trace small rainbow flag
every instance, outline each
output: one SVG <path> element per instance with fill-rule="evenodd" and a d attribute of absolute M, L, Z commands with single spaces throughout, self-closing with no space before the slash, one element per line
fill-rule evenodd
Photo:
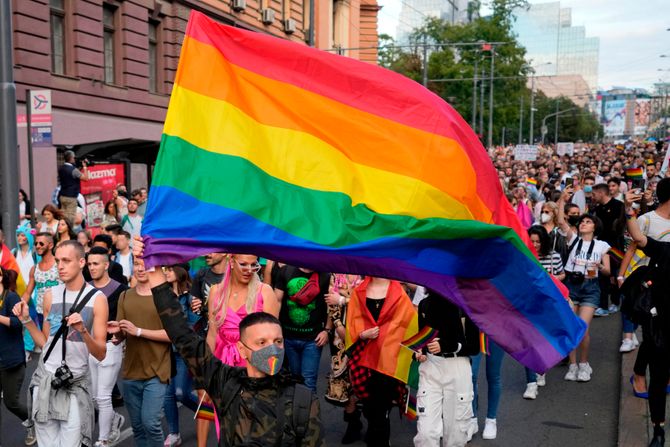
<path fill-rule="evenodd" d="M 527 183 L 532 185 L 537 186 L 537 180 L 532 178 L 529 178 L 525 181 L 527 181 Z"/>
<path fill-rule="evenodd" d="M 465 311 L 474 322 L 515 358 L 539 373 L 547 370 L 575 349 L 587 327 L 576 317 L 529 247 L 529 238 L 504 194 L 496 170 L 478 138 L 458 112 L 432 92 L 407 77 L 376 66 L 261 33 L 223 25 L 198 12 L 192 11 L 183 42 L 142 230 L 147 267 L 174 264 L 210 252 L 249 253 L 319 271 L 369 275 L 400 280 L 433 288 Z M 397 345 L 414 333 L 398 335 Z"/>
<path fill-rule="evenodd" d="M 438 335 L 438 331 L 428 326 L 424 326 L 418 333 L 404 341 L 401 344 L 414 351 L 420 350 L 434 339 Z"/>
<path fill-rule="evenodd" d="M 209 402 L 204 402 L 204 395 L 203 398 L 200 402 L 196 412 L 195 411 L 194 419 L 198 419 L 202 420 L 213 421 L 215 420 L 215 416 L 213 404 Z"/>
<path fill-rule="evenodd" d="M 625 169 L 625 174 L 627 178 L 632 179 L 643 178 L 644 174 L 644 172 L 643 168 L 639 167 L 640 168 L 631 168 Z"/>
<path fill-rule="evenodd" d="M 610 249 L 610 253 L 616 258 L 620 261 L 623 260 L 624 254 L 622 251 L 614 247 L 611 247 Z"/>

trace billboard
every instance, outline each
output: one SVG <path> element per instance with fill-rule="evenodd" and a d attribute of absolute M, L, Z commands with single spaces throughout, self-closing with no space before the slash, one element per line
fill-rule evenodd
<path fill-rule="evenodd" d="M 101 224 L 104 211 L 104 206 L 113 196 L 113 192 L 118 184 L 125 184 L 125 166 L 122 164 L 99 164 L 92 166 L 88 166 L 89 180 L 81 182 L 81 192 L 86 201 L 86 219 L 88 227 L 97 227 Z"/>
<path fill-rule="evenodd" d="M 625 132 L 627 100 L 610 100 L 605 102 L 604 106 L 603 123 L 605 136 L 623 136 Z"/>
<path fill-rule="evenodd" d="M 637 99 L 635 103 L 634 130 L 634 135 L 645 135 L 650 122 L 651 110 L 651 99 Z"/>

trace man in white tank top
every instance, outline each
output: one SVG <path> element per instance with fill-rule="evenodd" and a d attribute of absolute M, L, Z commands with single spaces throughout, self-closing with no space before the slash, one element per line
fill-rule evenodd
<path fill-rule="evenodd" d="M 75 241 L 64 241 L 57 245 L 55 255 L 59 276 L 63 284 L 54 287 L 44 293 L 44 324 L 41 332 L 29 317 L 27 304 L 22 300 L 15 306 L 14 311 L 35 341 L 44 351 L 30 384 L 33 401 L 32 416 L 35 422 L 38 445 L 55 445 L 64 447 L 90 445 L 93 428 L 93 402 L 89 391 L 90 381 L 88 362 L 89 354 L 99 360 L 105 359 L 108 311 L 107 299 L 101 292 L 85 282 L 82 273 L 85 263 L 83 246 Z M 61 376 L 58 372 L 66 364 L 73 376 L 69 385 L 59 385 L 53 380 Z M 62 324 L 66 324 L 68 329 L 64 336 L 53 339 Z M 79 313 L 72 310 L 85 303 Z M 44 359 L 52 344 L 53 348 L 46 361 Z M 65 338 L 65 357 L 63 358 L 63 338 Z"/>

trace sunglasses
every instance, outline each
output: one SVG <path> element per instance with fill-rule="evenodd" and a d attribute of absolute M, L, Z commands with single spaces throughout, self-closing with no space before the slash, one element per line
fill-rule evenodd
<path fill-rule="evenodd" d="M 239 266 L 241 270 L 246 271 L 248 271 L 256 273 L 256 272 L 260 271 L 261 267 L 262 266 L 258 263 L 246 264 L 248 263 L 240 263 L 240 262 L 236 260 L 237 265 Z"/>
<path fill-rule="evenodd" d="M 42 242 L 35 242 L 34 245 L 37 246 L 46 246 L 46 243 Z"/>

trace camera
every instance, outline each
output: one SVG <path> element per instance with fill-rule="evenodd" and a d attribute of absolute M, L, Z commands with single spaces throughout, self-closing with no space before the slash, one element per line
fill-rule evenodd
<path fill-rule="evenodd" d="M 67 389 L 72 385 L 74 377 L 71 371 L 65 362 L 62 362 L 61 366 L 55 371 L 54 376 L 51 382 L 51 387 L 54 389 Z"/>
<path fill-rule="evenodd" d="M 574 284 L 579 284 L 583 283 L 585 278 L 585 274 L 582 272 L 566 272 L 568 281 Z"/>

